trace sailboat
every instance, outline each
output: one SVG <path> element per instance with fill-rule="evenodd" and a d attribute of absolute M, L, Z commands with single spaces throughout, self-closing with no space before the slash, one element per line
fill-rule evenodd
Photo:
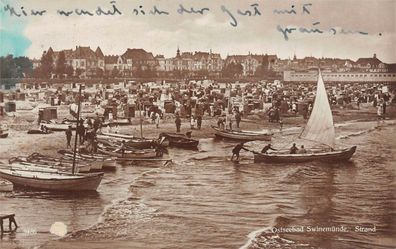
<path fill-rule="evenodd" d="M 16 186 L 20 186 L 26 188 L 37 189 L 49 191 L 80 191 L 96 191 L 103 177 L 103 173 L 80 174 L 76 174 L 76 157 L 77 135 L 76 133 L 72 169 L 72 173 L 67 173 L 49 169 L 42 167 L 29 166 L 25 168 L 17 167 L 10 165 L 2 165 L 0 168 L 0 177 L 11 182 Z M 81 90 L 81 85 L 80 87 L 79 94 L 78 117 L 77 121 L 79 121 L 80 112 Z"/>
<path fill-rule="evenodd" d="M 329 149 L 309 150 L 305 153 L 290 154 L 289 151 L 284 152 L 280 151 L 276 151 L 268 154 L 264 153 L 253 152 L 255 162 L 295 163 L 319 160 L 333 163 L 331 162 L 348 161 L 356 151 L 356 146 L 340 149 L 335 149 L 335 132 L 333 118 L 324 83 L 320 70 L 319 70 L 316 94 L 313 108 L 309 119 L 305 127 L 299 136 L 299 138 L 305 140 L 317 143 L 318 144 L 325 145 Z"/>

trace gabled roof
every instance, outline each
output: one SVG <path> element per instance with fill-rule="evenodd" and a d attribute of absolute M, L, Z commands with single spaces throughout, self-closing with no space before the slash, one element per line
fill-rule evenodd
<path fill-rule="evenodd" d="M 74 58 L 77 59 L 95 58 L 96 58 L 96 54 L 95 53 L 89 46 L 87 47 L 78 46 L 74 52 Z"/>
<path fill-rule="evenodd" d="M 378 64 L 382 63 L 378 58 L 374 57 L 370 58 L 359 58 L 356 62 L 356 64 L 361 65 L 368 65 L 366 64 L 375 65 L 380 65 Z"/>
<path fill-rule="evenodd" d="M 152 53 L 147 52 L 143 49 L 127 49 L 127 50 L 122 56 L 122 58 L 126 59 L 139 60 L 143 61 L 144 60 L 153 60 L 155 59 Z"/>
<path fill-rule="evenodd" d="M 95 52 L 96 56 L 99 58 L 103 59 L 104 57 L 104 55 L 100 48 L 101 47 L 97 47 L 96 51 Z"/>
<path fill-rule="evenodd" d="M 227 61 L 232 60 L 236 60 L 234 61 L 240 62 L 246 58 L 246 55 L 228 55 L 226 59 Z"/>

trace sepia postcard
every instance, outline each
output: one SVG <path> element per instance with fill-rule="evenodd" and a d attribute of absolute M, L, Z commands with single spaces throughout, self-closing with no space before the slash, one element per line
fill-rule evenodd
<path fill-rule="evenodd" d="M 392 0 L 178 0 L 0 0 L 0 249 L 189 249 L 345 249 L 358 248 L 375 249 L 396 248 L 395 200 L 396 126 L 396 1 Z"/>

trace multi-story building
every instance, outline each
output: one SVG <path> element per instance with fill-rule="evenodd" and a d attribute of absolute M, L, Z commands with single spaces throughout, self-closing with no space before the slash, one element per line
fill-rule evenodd
<path fill-rule="evenodd" d="M 209 73 L 220 72 L 223 67 L 223 61 L 220 54 L 212 53 L 212 51 L 208 52 L 201 52 L 197 51 L 193 52 L 181 52 L 178 47 L 175 57 L 167 59 L 162 56 L 157 56 L 156 58 L 160 65 L 158 69 L 161 71 L 168 71 L 168 72 L 176 70 L 179 71 L 186 71 L 193 72 L 206 71 Z"/>
<path fill-rule="evenodd" d="M 75 50 L 69 49 L 67 50 L 55 51 L 50 47 L 46 53 L 52 55 L 54 65 L 55 67 L 62 51 L 65 56 L 65 61 L 66 65 L 72 66 L 75 74 L 79 74 L 79 76 L 84 77 L 91 77 L 97 75 L 99 68 L 103 72 L 105 68 L 104 55 L 98 46 L 95 52 L 89 47 L 76 46 Z"/>
<path fill-rule="evenodd" d="M 254 76 L 256 73 L 258 67 L 262 65 L 265 65 L 267 70 L 273 70 L 277 67 L 277 63 L 278 59 L 276 55 L 261 55 L 253 54 L 249 53 L 248 55 L 235 55 L 227 56 L 226 60 L 225 61 L 225 66 L 229 65 L 231 63 L 238 64 L 242 65 L 243 71 L 243 76 Z"/>
<path fill-rule="evenodd" d="M 388 70 L 387 65 L 380 60 L 376 57 L 376 54 L 374 54 L 372 58 L 359 58 L 356 62 L 354 66 L 354 68 L 356 68 L 360 70 L 360 71 L 369 72 L 377 72 L 375 73 L 384 72 L 388 72 Z"/>
<path fill-rule="evenodd" d="M 118 70 L 116 71 L 120 72 L 127 68 L 126 62 L 125 64 L 124 61 L 121 56 L 115 55 L 107 55 L 109 56 L 105 56 L 105 71 L 107 75 L 111 74 L 114 70 Z"/>
<path fill-rule="evenodd" d="M 152 70 L 150 71 L 155 71 L 158 65 L 158 62 L 151 52 L 148 52 L 143 49 L 127 49 L 127 50 L 121 57 L 124 63 L 124 67 L 123 72 L 124 75 L 133 75 L 133 72 L 139 71 L 139 70 L 143 71 Z"/>

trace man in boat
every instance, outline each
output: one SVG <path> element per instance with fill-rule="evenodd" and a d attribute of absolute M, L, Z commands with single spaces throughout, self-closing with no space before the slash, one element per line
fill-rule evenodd
<path fill-rule="evenodd" d="M 222 116 L 221 115 L 218 119 L 217 123 L 218 127 L 218 128 L 223 129 L 224 129 L 224 120 Z"/>
<path fill-rule="evenodd" d="M 293 143 L 292 147 L 290 149 L 290 154 L 296 154 L 298 150 L 298 149 L 295 143 Z"/>
<path fill-rule="evenodd" d="M 267 151 L 271 149 L 272 150 L 277 150 L 273 148 L 272 148 L 271 144 L 267 144 L 266 147 L 265 145 L 261 151 L 261 153 L 265 154 L 265 153 L 269 152 Z"/>
<path fill-rule="evenodd" d="M 72 129 L 71 125 L 69 125 L 67 130 L 65 131 L 67 142 L 67 148 L 69 148 L 70 147 L 71 149 L 71 143 L 72 133 Z"/>
<path fill-rule="evenodd" d="M 233 123 L 232 118 L 232 114 L 228 115 L 226 117 L 226 122 L 227 124 L 228 122 L 229 128 L 232 132 L 232 121 Z"/>
<path fill-rule="evenodd" d="M 40 128 L 41 131 L 45 133 L 48 133 L 48 129 L 45 125 L 41 125 Z"/>
<path fill-rule="evenodd" d="M 176 127 L 177 132 L 180 132 L 181 122 L 181 121 L 180 117 L 178 113 L 176 113 L 176 117 L 175 121 Z"/>
<path fill-rule="evenodd" d="M 298 151 L 299 154 L 303 154 L 307 153 L 306 148 L 305 150 L 304 145 L 301 145 L 301 147 Z"/>
<path fill-rule="evenodd" d="M 245 148 L 244 147 L 244 142 L 238 144 L 233 148 L 232 152 L 233 154 L 231 158 L 231 162 L 233 159 L 235 155 L 236 157 L 236 161 L 239 161 L 239 154 L 242 149 L 246 151 L 249 151 Z"/>

